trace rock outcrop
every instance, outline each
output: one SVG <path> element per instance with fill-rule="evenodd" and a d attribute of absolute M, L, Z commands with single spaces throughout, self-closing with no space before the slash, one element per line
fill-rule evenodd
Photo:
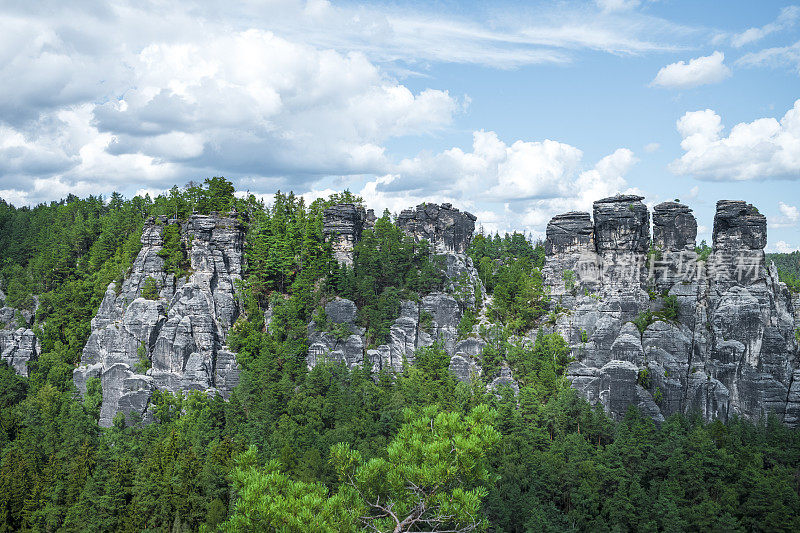
<path fill-rule="evenodd" d="M 355 245 L 360 239 L 365 224 L 370 225 L 374 223 L 374 214 L 370 209 L 369 216 L 363 207 L 349 203 L 335 205 L 326 209 L 323 215 L 323 230 L 326 240 L 331 243 L 334 256 L 340 264 L 344 264 L 349 266 L 353 264 L 353 250 Z"/>
<path fill-rule="evenodd" d="M 322 360 L 343 362 L 351 367 L 367 364 L 376 372 L 383 370 L 402 372 L 404 362 L 413 363 L 417 349 L 439 342 L 451 357 L 451 367 L 459 379 L 467 379 L 480 371 L 478 362 L 483 344 L 479 339 L 471 338 L 459 341 L 457 330 L 464 310 L 478 307 L 485 292 L 471 259 L 465 255 L 473 234 L 475 217 L 448 204 L 421 204 L 415 209 L 404 210 L 397 218 L 397 225 L 417 241 L 428 240 L 431 244 L 432 252 L 442 257 L 446 282 L 443 292 L 436 292 L 423 296 L 419 302 L 402 301 L 399 316 L 390 327 L 388 342 L 368 349 L 364 329 L 357 326 L 357 308 L 353 302 L 339 298 L 325 304 L 325 323 L 315 320 L 309 324 L 309 350 L 306 361 L 310 369 Z M 352 264 L 352 247 L 360 240 L 361 232 L 374 226 L 374 213 L 351 204 L 340 204 L 325 211 L 324 232 L 333 244 L 337 259 L 343 264 Z"/>
<path fill-rule="evenodd" d="M 563 309 L 554 328 L 570 342 L 575 360 L 567 371 L 573 386 L 592 403 L 600 403 L 612 416 L 619 417 L 633 404 L 659 422 L 672 413 L 698 411 L 705 417 L 725 419 L 735 414 L 755 420 L 772 412 L 792 427 L 800 424 L 800 393 L 794 309 L 789 292 L 777 278 L 776 270 L 765 267 L 766 220 L 752 205 L 737 201 L 719 201 L 714 223 L 713 252 L 707 261 L 699 261 L 695 249 L 697 223 L 688 207 L 674 201 L 654 207 L 652 247 L 649 236 L 649 215 L 639 196 L 617 196 L 595 202 L 593 224 L 586 213 L 569 213 L 555 217 L 547 227 L 545 282 L 551 289 L 554 310 Z"/>
<path fill-rule="evenodd" d="M 108 427 L 117 413 L 134 414 L 145 419 L 149 417 L 149 399 L 154 390 L 179 391 L 200 390 L 227 396 L 238 381 L 238 367 L 234 355 L 224 347 L 227 333 L 240 313 L 240 305 L 235 292 L 235 281 L 241 279 L 244 233 L 241 223 L 232 216 L 211 216 L 195 215 L 183 222 L 163 218 L 147 220 L 140 240 L 143 245 L 126 280 L 118 288 L 113 282 L 108 288 L 97 314 L 92 321 L 92 331 L 84 349 L 80 365 L 74 372 L 74 380 L 80 392 L 85 392 L 87 380 L 94 377 L 101 379 L 103 393 L 100 424 Z M 177 226 L 188 264 L 185 277 L 166 272 L 162 255 L 164 230 L 170 226 Z M 143 289 L 154 284 L 157 289 L 158 296 L 143 297 Z"/>
<path fill-rule="evenodd" d="M 470 213 L 460 211 L 448 203 L 439 204 L 427 204 L 423 203 L 412 209 L 403 210 L 397 218 L 397 225 L 418 241 L 427 239 L 435 253 L 443 253 L 450 252 L 464 254 L 470 244 L 474 228 L 476 217 Z"/>
<path fill-rule="evenodd" d="M 32 316 L 30 312 L 25 314 L 11 307 L 1 307 L 0 312 L 0 360 L 5 362 L 19 374 L 23 376 L 28 376 L 28 363 L 37 359 L 39 351 L 37 338 L 31 328 L 32 322 Z"/>

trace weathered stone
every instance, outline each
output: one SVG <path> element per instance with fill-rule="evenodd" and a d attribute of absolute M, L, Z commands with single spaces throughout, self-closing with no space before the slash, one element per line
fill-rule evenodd
<path fill-rule="evenodd" d="M 717 204 L 716 214 L 714 218 L 713 239 L 713 245 L 715 249 L 739 249 L 762 250 L 766 245 L 767 238 L 766 227 L 766 217 L 760 213 L 754 206 L 743 201 L 719 200 Z"/>
<path fill-rule="evenodd" d="M 396 224 L 410 235 L 414 237 L 416 241 L 427 240 L 435 253 L 455 252 L 461 254 L 465 253 L 471 241 L 476 217 L 470 213 L 460 211 L 448 203 L 439 204 L 427 204 L 423 203 L 412 209 L 403 210 L 397 218 Z"/>
<path fill-rule="evenodd" d="M 579 252 L 584 250 L 593 249 L 593 237 L 594 233 L 593 225 L 588 212 L 570 212 L 553 217 L 546 227 L 545 252 L 547 256 L 572 252 Z"/>
<path fill-rule="evenodd" d="M 688 206 L 675 202 L 665 202 L 655 206 L 653 214 L 653 242 L 656 248 L 662 251 L 680 251 L 685 249 L 694 250 L 697 232 L 697 223 L 692 211 Z"/>
<path fill-rule="evenodd" d="M 196 215 L 183 222 L 161 218 L 148 220 L 144 226 L 141 241 L 143 245 L 134 263 L 129 276 L 118 290 L 114 282 L 109 286 L 97 314 L 92 320 L 92 331 L 83 352 L 80 366 L 74 370 L 73 377 L 79 390 L 85 393 L 87 380 L 92 377 L 100 377 L 103 389 L 100 425 L 109 426 L 118 412 L 131 413 L 147 421 L 149 396 L 156 389 L 171 391 L 200 390 L 220 393 L 226 398 L 238 380 L 238 366 L 232 353 L 224 348 L 227 333 L 239 315 L 241 306 L 235 292 L 235 281 L 241 279 L 244 229 L 232 213 L 229 217 Z M 189 260 L 189 274 L 180 280 L 165 272 L 163 260 L 158 253 L 163 247 L 162 230 L 168 225 L 177 225 Z M 148 277 L 154 280 L 161 291 L 156 301 L 141 298 L 141 291 Z"/>
<path fill-rule="evenodd" d="M 354 204 L 347 203 L 335 205 L 326 209 L 323 215 L 323 230 L 326 240 L 331 243 L 334 256 L 340 264 L 353 265 L 353 250 L 355 245 L 360 239 L 367 216 L 363 207 Z M 374 214 L 371 222 L 374 223 Z"/>
<path fill-rule="evenodd" d="M 585 237 L 586 217 L 570 214 L 555 218 L 549 227 L 546 263 L 542 273 L 556 302 L 570 312 L 559 315 L 554 328 L 570 343 L 575 361 L 566 372 L 573 386 L 592 403 L 600 403 L 612 416 L 621 417 L 629 405 L 635 405 L 657 421 L 673 413 L 698 411 L 708 418 L 726 418 L 734 413 L 755 420 L 772 411 L 790 425 L 800 425 L 800 394 L 794 381 L 799 361 L 794 333 L 800 316 L 788 290 L 777 279 L 777 270 L 764 267 L 765 218 L 745 202 L 719 201 L 714 232 L 714 250 L 706 262 L 698 262 L 694 249 L 697 226 L 689 208 L 673 201 L 658 205 L 654 213 L 654 245 L 658 251 L 646 269 L 642 267 L 648 240 L 646 209 L 638 196 L 619 196 L 595 202 L 594 236 Z M 672 321 L 655 321 L 641 337 L 629 321 L 646 312 L 659 312 L 665 308 L 663 293 L 675 298 L 677 314 Z M 596 281 L 583 276 L 578 268 L 581 255 L 600 272 Z M 577 281 L 572 293 L 565 289 L 564 269 L 575 270 Z M 592 242 L 597 252 L 593 257 Z"/>
<path fill-rule="evenodd" d="M 39 350 L 38 341 L 34 333 L 31 329 L 21 328 L 11 330 L 7 329 L 0 330 L 0 359 L 5 362 L 19 374 L 23 376 L 28 376 L 28 363 L 37 359 Z"/>
<path fill-rule="evenodd" d="M 594 239 L 598 253 L 609 250 L 618 251 L 647 252 L 650 244 L 649 225 L 649 214 L 647 208 L 641 201 L 644 197 L 633 195 L 618 195 L 618 196 L 602 199 L 594 202 Z"/>

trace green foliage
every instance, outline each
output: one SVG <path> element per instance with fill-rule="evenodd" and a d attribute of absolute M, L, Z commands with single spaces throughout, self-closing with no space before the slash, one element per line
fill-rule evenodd
<path fill-rule="evenodd" d="M 493 304 L 489 316 L 495 321 L 503 322 L 515 332 L 524 332 L 530 329 L 538 318 L 545 314 L 549 298 L 542 284 L 541 268 L 544 261 L 544 251 L 541 244 L 533 245 L 521 234 L 515 233 L 501 238 L 496 234 L 492 239 L 481 234 L 475 236 L 469 248 L 468 253 L 478 267 L 479 275 L 488 292 L 493 293 Z"/>
<path fill-rule="evenodd" d="M 656 320 L 653 313 L 649 309 L 638 314 L 636 318 L 631 322 L 636 326 L 640 333 L 640 335 L 643 335 L 648 326 L 652 324 Z"/>
<path fill-rule="evenodd" d="M 472 333 L 474 328 L 478 321 L 477 314 L 473 308 L 467 308 L 462 314 L 462 316 L 457 327 L 458 338 L 463 339 L 467 337 Z"/>
<path fill-rule="evenodd" d="M 140 341 L 137 347 L 137 351 L 138 361 L 134 366 L 134 370 L 140 374 L 144 374 L 152 365 L 147 348 L 144 341 Z"/>
<path fill-rule="evenodd" d="M 158 300 L 160 296 L 159 291 L 158 284 L 156 280 L 152 277 L 148 276 L 142 286 L 141 297 L 150 300 Z"/>
<path fill-rule="evenodd" d="M 364 231 L 354 250 L 353 268 L 334 264 L 331 274 L 330 284 L 337 294 L 354 301 L 358 307 L 360 323 L 367 329 L 368 344 L 382 344 L 388 340 L 389 328 L 400 313 L 400 303 L 402 299 L 415 299 L 419 296 L 443 288 L 444 278 L 441 258 L 431 255 L 428 242 L 417 243 L 392 222 L 388 211 L 376 221 L 373 229 Z"/>
<path fill-rule="evenodd" d="M 174 189 L 159 197 L 67 199 L 31 208 L 16 208 L 0 201 L 0 275 L 9 306 L 30 307 L 39 295 L 36 329 L 42 351 L 25 379 L 0 361 L 0 531 L 134 531 L 295 530 L 340 531 L 395 527 L 395 520 L 377 506 L 390 506 L 400 520 L 415 513 L 448 529 L 489 528 L 493 531 L 721 531 L 800 531 L 797 473 L 800 468 L 800 434 L 769 415 L 756 424 L 737 418 L 709 423 L 696 416 L 673 415 L 658 427 L 633 409 L 617 423 L 579 397 L 563 378 L 571 350 L 561 337 L 540 332 L 534 343 L 514 335 L 539 320 L 525 314 L 545 301 L 537 293 L 544 250 L 520 236 L 476 237 L 469 251 L 495 301 L 484 336 L 483 377 L 460 384 L 449 370 L 450 358 L 440 345 L 420 350 L 396 376 L 327 362 L 307 371 L 307 323 L 331 293 L 358 295 L 374 335 L 398 311 L 399 301 L 441 287 L 440 266 L 421 244 L 408 244 L 386 216 L 352 270 L 335 266 L 322 237 L 321 210 L 335 199 L 305 205 L 300 197 L 279 194 L 269 208 L 252 196 L 240 201 L 220 180 Z M 111 282 L 118 290 L 139 249 L 142 223 L 150 216 L 188 217 L 194 212 L 235 209 L 248 224 L 245 280 L 237 287 L 245 310 L 227 337 L 241 367 L 241 381 L 227 401 L 196 391 L 178 395 L 155 392 L 150 409 L 154 423 L 141 424 L 141 415 L 120 413 L 109 428 L 97 427 L 103 391 L 98 378 L 88 380 L 84 397 L 77 395 L 71 377 L 90 330 L 90 322 Z M 508 389 L 488 393 L 485 385 L 508 363 L 521 388 L 516 396 Z M 663 309 L 643 322 L 669 318 L 678 303 L 665 298 Z M 472 332 L 476 310 L 465 309 L 460 334 Z M 265 308 L 272 314 L 269 330 L 264 329 Z M 656 386 L 653 399 L 662 403 L 664 393 Z M 517 299 L 527 289 L 536 297 Z"/>
<path fill-rule="evenodd" d="M 562 278 L 564 282 L 564 288 L 569 292 L 574 293 L 576 286 L 576 275 L 574 271 L 566 269 L 562 273 Z"/>
<path fill-rule="evenodd" d="M 251 446 L 248 451 L 238 458 L 232 477 L 235 489 L 239 494 L 232 517 L 221 527 L 228 532 L 277 531 L 297 532 L 308 531 L 326 532 L 353 531 L 359 509 L 353 505 L 353 499 L 350 494 L 329 496 L 327 488 L 322 483 L 294 481 L 281 472 L 281 465 L 276 459 L 261 468 L 257 468 L 258 456 L 255 446 Z"/>
<path fill-rule="evenodd" d="M 427 310 L 423 309 L 420 311 L 419 324 L 420 328 L 424 331 L 429 333 L 432 331 L 433 317 Z"/>
<path fill-rule="evenodd" d="M 766 260 L 767 264 L 774 263 L 778 271 L 780 281 L 786 283 L 789 290 L 795 293 L 800 293 L 800 251 L 795 251 L 790 253 L 775 253 L 766 255 Z"/>
<path fill-rule="evenodd" d="M 649 368 L 643 368 L 639 370 L 637 377 L 637 383 L 644 388 L 647 389 L 650 387 L 651 382 L 651 378 L 649 374 Z"/>
<path fill-rule="evenodd" d="M 163 242 L 162 247 L 158 254 L 164 261 L 164 271 L 173 275 L 177 278 L 181 278 L 187 275 L 189 266 L 187 251 L 180 234 L 180 226 L 177 224 L 168 224 L 162 227 L 161 235 Z"/>
<path fill-rule="evenodd" d="M 663 298 L 663 305 L 661 310 L 657 312 L 654 316 L 659 319 L 667 321 L 676 321 L 678 318 L 680 306 L 676 295 L 669 295 Z"/>
<path fill-rule="evenodd" d="M 702 240 L 699 246 L 696 246 L 695 251 L 698 256 L 698 261 L 707 261 L 712 251 L 712 247 L 708 246 L 705 240 Z"/>

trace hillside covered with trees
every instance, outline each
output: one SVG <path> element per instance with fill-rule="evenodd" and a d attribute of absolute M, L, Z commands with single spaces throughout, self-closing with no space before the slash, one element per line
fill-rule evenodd
<path fill-rule="evenodd" d="M 659 426 L 633 408 L 618 422 L 580 398 L 563 376 L 570 354 L 564 338 L 540 328 L 534 344 L 519 346 L 514 337 L 546 322 L 549 297 L 542 283 L 543 247 L 520 235 L 476 235 L 468 252 L 492 303 L 488 312 L 492 340 L 484 351 L 484 373 L 470 382 L 458 381 L 448 369 L 449 358 L 438 344 L 418 351 L 415 362 L 397 375 L 326 362 L 307 370 L 308 322 L 320 318 L 321 303 L 338 295 L 358 303 L 358 320 L 372 343 L 382 343 L 403 299 L 417 299 L 444 286 L 443 265 L 424 243 L 414 243 L 386 212 L 356 245 L 352 267 L 339 266 L 323 236 L 322 216 L 326 206 L 361 200 L 347 192 L 308 204 L 300 197 L 278 192 L 270 203 L 237 194 L 225 178 L 214 178 L 157 196 L 69 198 L 31 208 L 12 206 L 0 200 L 0 283 L 7 307 L 35 311 L 34 328 L 42 350 L 24 378 L 0 363 L 0 531 L 577 531 L 800 531 L 800 434 L 770 416 L 757 423 L 741 420 L 704 422 L 701 416 L 675 414 Z M 139 251 L 143 224 L 152 215 L 183 219 L 194 213 L 233 212 L 246 226 L 246 273 L 239 290 L 244 310 L 227 339 L 241 367 L 241 379 L 228 400 L 198 392 L 154 395 L 154 423 L 134 423 L 119 416 L 107 430 L 97 425 L 103 390 L 96 381 L 82 398 L 71 380 L 108 283 L 122 281 Z M 166 266 L 179 277 L 188 267 L 179 240 L 166 235 L 162 252 Z M 489 391 L 486 383 L 503 361 L 511 366 L 520 388 Z M 796 252 L 778 265 L 784 282 L 798 279 Z M 471 330 L 479 317 L 466 312 L 462 331 Z"/>

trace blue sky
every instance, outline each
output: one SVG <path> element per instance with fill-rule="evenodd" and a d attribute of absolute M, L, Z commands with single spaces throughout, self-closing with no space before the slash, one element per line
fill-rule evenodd
<path fill-rule="evenodd" d="M 6 81 L 0 89 L 0 196 L 16 204 L 33 204 L 73 194 L 152 193 L 214 175 L 226 175 L 242 189 L 268 196 L 279 188 L 313 197 L 346 188 L 362 194 L 370 206 L 396 211 L 423 201 L 449 201 L 476 214 L 486 230 L 524 230 L 541 237 L 549 217 L 571 209 L 590 210 L 592 201 L 618 192 L 637 191 L 651 204 L 679 197 L 697 212 L 701 238 L 709 239 L 717 199 L 746 199 L 769 217 L 769 251 L 800 248 L 800 7 L 786 2 L 607 0 L 580 2 L 343 2 L 273 0 L 269 2 L 40 2 L 5 2 L 0 9 L 0 73 Z"/>

